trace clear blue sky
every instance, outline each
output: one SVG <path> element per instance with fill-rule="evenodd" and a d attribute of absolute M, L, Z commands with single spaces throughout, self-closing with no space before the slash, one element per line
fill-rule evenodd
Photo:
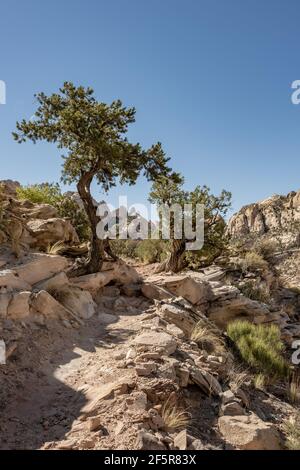
<path fill-rule="evenodd" d="M 208 184 L 216 193 L 224 187 L 232 192 L 234 209 L 276 193 L 284 193 L 300 188 L 300 163 L 299 154 L 300 132 L 300 107 L 291 104 L 291 82 L 300 78 L 299 29 L 300 4 L 297 0 L 54 0 L 12 0 L 1 3 L 0 20 L 0 79 L 7 83 L 7 104 L 0 107 L 0 148 L 1 168 L 0 179 L 13 178 L 25 184 L 46 181 L 58 181 L 60 176 L 60 154 L 56 147 L 44 144 L 17 144 L 10 138 L 17 119 L 30 118 L 35 109 L 33 94 L 40 91 L 53 92 L 66 80 L 93 87 L 99 100 L 108 102 L 119 97 L 127 104 L 137 107 L 137 120 L 130 132 L 130 138 L 147 146 L 159 140 L 172 160 L 173 167 L 185 175 L 187 189 L 199 184 Z M 134 188 L 112 190 L 111 197 L 114 202 L 117 194 L 128 194 L 130 202 L 144 201 L 150 187 L 141 179 Z M 94 188 L 95 197 L 100 197 L 98 190 Z"/>

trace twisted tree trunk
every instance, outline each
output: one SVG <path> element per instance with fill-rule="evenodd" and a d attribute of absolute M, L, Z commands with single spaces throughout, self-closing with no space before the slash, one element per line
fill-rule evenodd
<path fill-rule="evenodd" d="M 170 254 L 166 260 L 160 264 L 160 265 L 155 272 L 171 272 L 176 273 L 182 270 L 185 266 L 184 254 L 185 252 L 185 239 L 175 240 L 174 238 L 171 242 L 171 250 Z"/>
<path fill-rule="evenodd" d="M 90 223 L 91 233 L 91 243 L 90 252 L 87 259 L 86 263 L 82 266 L 81 270 L 85 272 L 85 274 L 90 274 L 95 273 L 101 271 L 102 266 L 104 257 L 104 241 L 98 238 L 96 231 L 97 224 L 99 219 L 96 213 L 96 208 L 93 201 L 90 190 L 90 186 L 94 175 L 91 171 L 82 176 L 79 181 L 77 185 L 77 189 L 83 203 L 87 215 Z"/>

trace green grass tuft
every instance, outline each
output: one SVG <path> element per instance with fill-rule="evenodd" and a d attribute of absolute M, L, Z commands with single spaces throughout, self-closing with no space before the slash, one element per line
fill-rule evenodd
<path fill-rule="evenodd" d="M 258 373 L 264 374 L 273 379 L 287 377 L 289 373 L 289 367 L 282 354 L 284 349 L 280 336 L 280 329 L 275 325 L 257 325 L 244 321 L 238 320 L 228 325 L 227 330 L 228 335 L 235 344 L 243 360 L 250 366 L 258 371 Z"/>

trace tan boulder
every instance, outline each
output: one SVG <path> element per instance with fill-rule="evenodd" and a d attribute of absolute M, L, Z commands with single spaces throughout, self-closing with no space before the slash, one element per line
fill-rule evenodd
<path fill-rule="evenodd" d="M 218 396 L 222 395 L 222 388 L 220 384 L 216 378 L 211 374 L 207 371 L 203 369 L 199 369 L 198 367 L 191 366 L 189 369 L 191 381 L 196 384 L 200 388 L 209 396 L 211 395 Z"/>
<path fill-rule="evenodd" d="M 176 351 L 177 347 L 177 343 L 175 339 L 170 335 L 166 333 L 162 332 L 150 331 L 150 330 L 140 334 L 136 336 L 132 343 L 137 349 L 146 351 L 150 349 L 151 350 L 157 350 L 161 351 L 165 355 L 171 355 Z"/>
<path fill-rule="evenodd" d="M 48 204 L 32 204 L 32 207 L 27 209 L 26 213 L 25 214 L 28 218 L 33 219 L 42 219 L 46 220 L 48 219 L 57 218 L 58 217 L 58 213 L 57 209 L 52 206 Z"/>
<path fill-rule="evenodd" d="M 30 230 L 30 234 L 33 239 L 31 246 L 45 249 L 57 242 L 61 242 L 74 244 L 79 243 L 79 239 L 77 234 L 75 230 L 70 221 L 65 219 L 59 218 L 51 218 L 49 219 L 35 219 L 27 221 L 27 226 Z"/>
<path fill-rule="evenodd" d="M 15 272 L 17 271 L 10 269 L 6 269 L 8 270 L 4 270 L 0 271 L 0 288 L 3 287 L 11 289 L 23 290 L 27 290 L 31 288 L 30 284 L 23 279 L 19 277 L 18 272 Z"/>
<path fill-rule="evenodd" d="M 15 275 L 19 280 L 30 285 L 34 285 L 43 280 L 47 279 L 56 274 L 64 270 L 68 267 L 68 263 L 67 259 L 61 256 L 55 255 L 51 255 L 36 253 L 26 262 L 20 265 L 13 268 Z M 0 279 L 1 277 L 1 271 L 0 273 Z"/>
<path fill-rule="evenodd" d="M 9 303 L 11 301 L 12 295 L 11 293 L 7 292 L 0 292 L 0 318 L 2 317 L 6 317 Z"/>
<path fill-rule="evenodd" d="M 281 448 L 280 437 L 278 432 L 273 424 L 262 421 L 259 417 L 254 414 L 247 416 L 223 416 L 219 418 L 218 423 L 219 429 L 226 442 L 235 448 L 241 450 L 280 450 Z"/>
<path fill-rule="evenodd" d="M 152 282 L 145 282 L 141 287 L 141 291 L 143 295 L 147 298 L 151 300 L 161 300 L 170 298 L 174 297 L 174 295 L 162 287 L 151 283 Z"/>
<path fill-rule="evenodd" d="M 57 299 L 65 308 L 74 313 L 79 317 L 83 319 L 88 319 L 92 317 L 95 313 L 97 305 L 95 303 L 91 295 L 88 291 L 84 290 L 77 286 L 70 285 L 66 285 L 62 287 L 58 287 L 53 290 L 54 294 Z"/>
<path fill-rule="evenodd" d="M 202 319 L 206 320 L 206 317 L 197 309 L 192 306 L 189 302 L 184 299 L 179 297 L 179 298 L 168 299 L 161 302 L 159 306 L 157 311 L 159 316 L 171 324 L 174 324 L 184 332 L 186 336 L 190 335 L 196 323 Z"/>
<path fill-rule="evenodd" d="M 29 316 L 30 312 L 30 302 L 31 292 L 29 291 L 25 291 L 21 292 L 17 292 L 12 295 L 12 298 L 8 306 L 7 313 L 8 317 L 20 319 L 24 318 Z"/>
<path fill-rule="evenodd" d="M 76 278 L 72 278 L 72 283 L 83 289 L 87 290 L 91 293 L 96 294 L 99 290 L 105 286 L 114 279 L 114 273 L 111 269 L 110 271 L 105 271 L 81 276 Z"/>
<path fill-rule="evenodd" d="M 31 300 L 31 311 L 34 313 L 39 313 L 49 318 L 68 318 L 68 313 L 64 307 L 54 298 L 46 291 L 41 291 L 36 294 L 33 294 Z"/>
<path fill-rule="evenodd" d="M 67 286 L 70 282 L 65 272 L 59 272 L 53 276 L 38 283 L 33 286 L 35 290 L 44 290 L 49 291 Z"/>

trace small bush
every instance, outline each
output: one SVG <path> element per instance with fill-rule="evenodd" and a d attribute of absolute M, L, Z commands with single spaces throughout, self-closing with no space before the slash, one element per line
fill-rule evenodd
<path fill-rule="evenodd" d="M 143 240 L 138 244 L 135 252 L 138 259 L 145 263 L 152 263 L 159 262 L 163 260 L 166 254 L 166 243 L 161 240 L 154 240 L 148 239 L 150 240 Z"/>
<path fill-rule="evenodd" d="M 119 257 L 121 257 L 135 259 L 137 258 L 136 251 L 139 241 L 137 240 L 128 240 L 116 239 L 114 240 L 110 240 L 111 250 L 112 248 L 113 253 Z"/>
<path fill-rule="evenodd" d="M 17 195 L 20 200 L 28 200 L 33 203 L 42 204 L 49 204 L 55 207 L 57 203 L 61 200 L 62 196 L 60 188 L 58 184 L 54 183 L 41 183 L 43 184 L 38 184 L 23 186 L 17 188 Z"/>
<path fill-rule="evenodd" d="M 266 382 L 266 378 L 264 374 L 258 373 L 260 374 L 255 375 L 254 379 L 253 380 L 255 389 L 260 390 L 264 390 L 265 388 Z"/>
<path fill-rule="evenodd" d="M 267 269 L 268 265 L 268 264 L 261 255 L 258 254 L 253 251 L 251 251 L 246 253 L 243 260 L 242 259 L 242 264 L 241 264 L 243 271 L 255 271 L 259 270 L 261 271 Z"/>
<path fill-rule="evenodd" d="M 209 353 L 218 352 L 224 352 L 224 342 L 221 336 L 217 334 L 214 330 L 207 325 L 200 321 L 194 327 L 191 333 L 190 339 L 198 344 L 199 347 Z"/>
<path fill-rule="evenodd" d="M 286 446 L 288 449 L 293 451 L 300 450 L 300 414 L 298 414 L 294 417 L 292 417 L 284 422 L 282 428 L 283 431 L 286 437 Z"/>
<path fill-rule="evenodd" d="M 277 242 L 273 240 L 267 239 L 260 239 L 254 243 L 253 250 L 256 253 L 261 256 L 267 261 L 278 251 L 279 247 Z"/>
<path fill-rule="evenodd" d="M 282 355 L 284 347 L 280 337 L 280 329 L 275 325 L 257 325 L 244 321 L 238 320 L 228 325 L 227 330 L 228 335 L 237 347 L 242 358 L 247 364 L 255 369 L 260 373 L 268 375 L 275 378 L 286 377 L 289 372 L 289 367 Z"/>
<path fill-rule="evenodd" d="M 165 430 L 169 432 L 173 432 L 179 429 L 186 428 L 190 421 L 191 417 L 189 413 L 185 410 L 181 408 L 177 408 L 179 407 L 171 401 L 173 400 L 168 399 L 165 403 L 162 409 L 162 417 L 164 424 Z"/>
<path fill-rule="evenodd" d="M 58 241 L 53 244 L 48 246 L 47 251 L 48 254 L 57 255 L 62 254 L 64 251 L 66 247 L 66 246 L 63 241 Z"/>
<path fill-rule="evenodd" d="M 243 367 L 239 365 L 238 366 L 234 364 L 232 368 L 229 370 L 228 375 L 228 382 L 231 390 L 235 393 L 245 384 L 249 382 L 249 371 Z"/>
<path fill-rule="evenodd" d="M 240 291 L 247 297 L 252 300 L 255 300 L 264 303 L 268 304 L 271 301 L 270 294 L 266 288 L 249 282 L 249 283 L 239 287 Z"/>
<path fill-rule="evenodd" d="M 292 404 L 299 404 L 300 402 L 300 377 L 295 375 L 294 374 L 291 381 L 288 385 L 288 397 Z"/>

